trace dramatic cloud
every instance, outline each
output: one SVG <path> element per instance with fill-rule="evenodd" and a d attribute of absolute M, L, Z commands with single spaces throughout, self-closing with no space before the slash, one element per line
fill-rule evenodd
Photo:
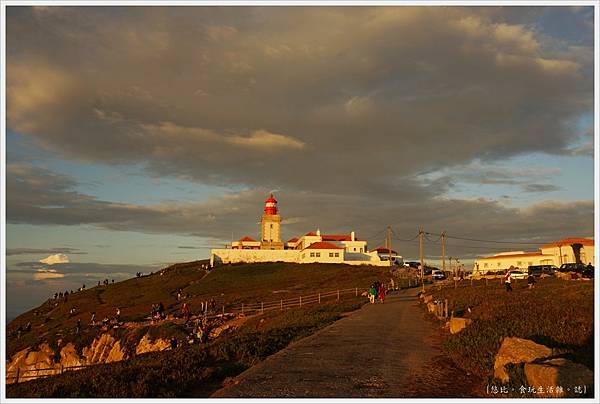
<path fill-rule="evenodd" d="M 70 260 L 68 256 L 64 254 L 54 254 L 38 261 L 42 263 L 49 265 L 68 263 L 70 262 Z"/>
<path fill-rule="evenodd" d="M 591 114 L 593 97 L 593 49 L 588 40 L 570 43 L 546 36 L 527 24 L 527 18 L 539 17 L 543 8 L 533 8 L 518 17 L 512 8 L 374 7 L 338 8 L 316 7 L 226 7 L 44 8 L 9 7 L 7 14 L 7 113 L 9 129 L 31 136 L 40 146 L 71 159 L 96 162 L 146 165 L 154 174 L 182 176 L 205 183 L 231 184 L 323 192 L 379 192 L 404 189 L 412 175 L 468 162 L 476 158 L 492 159 L 536 151 L 563 154 L 589 153 L 590 145 L 575 149 L 571 146 L 581 135 L 574 124 L 582 114 Z M 589 12 L 565 9 L 571 31 L 578 20 L 586 39 L 593 31 Z"/>
<path fill-rule="evenodd" d="M 384 237 L 383 231 L 387 225 L 392 225 L 400 238 L 409 238 L 415 235 L 419 225 L 425 225 L 427 230 L 435 233 L 446 229 L 449 234 L 487 239 L 531 242 L 532 246 L 571 235 L 593 235 L 593 201 L 560 202 L 543 202 L 523 208 L 510 207 L 499 202 L 481 198 L 471 200 L 451 199 L 443 196 L 417 200 L 410 198 L 399 200 L 382 195 L 374 200 L 371 194 L 355 195 L 290 191 L 282 190 L 279 198 L 281 214 L 284 220 L 283 237 L 290 238 L 318 228 L 325 232 L 349 232 L 356 229 L 359 237 L 368 239 L 371 246 L 381 243 Z M 22 178 L 14 174 L 8 166 L 7 191 L 11 197 L 7 202 L 7 219 L 13 223 L 54 224 L 92 224 L 102 228 L 114 230 L 193 235 L 213 239 L 213 247 L 222 246 L 230 240 L 233 230 L 235 239 L 247 234 L 256 237 L 259 231 L 259 222 L 267 189 L 254 189 L 212 198 L 202 203 L 183 203 L 148 205 L 121 204 L 104 201 L 73 191 L 69 187 L 57 188 L 57 184 L 70 184 L 71 180 L 38 168 L 25 169 L 21 164 L 18 171 L 29 176 Z M 55 190 L 47 193 L 43 204 L 35 204 L 36 187 L 46 181 L 43 188 Z M 405 255 L 416 253 L 416 244 L 399 242 Z M 474 251 L 459 242 L 455 254 Z M 12 204 L 13 200 L 21 201 L 18 205 Z M 489 251 L 493 251 L 497 246 L 490 246 Z M 186 248 L 200 246 L 180 246 Z"/>

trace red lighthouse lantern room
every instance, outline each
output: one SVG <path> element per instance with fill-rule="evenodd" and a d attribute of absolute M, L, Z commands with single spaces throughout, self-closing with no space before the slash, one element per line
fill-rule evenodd
<path fill-rule="evenodd" d="M 274 197 L 272 193 L 271 193 L 268 199 L 265 200 L 265 206 L 264 210 L 265 214 L 270 215 L 277 215 L 278 211 L 277 206 L 277 201 Z"/>

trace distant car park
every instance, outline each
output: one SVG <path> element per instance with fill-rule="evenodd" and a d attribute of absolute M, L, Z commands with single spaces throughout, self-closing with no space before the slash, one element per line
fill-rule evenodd
<path fill-rule="evenodd" d="M 555 272 L 559 270 L 559 268 L 554 265 L 533 265 L 528 267 L 528 274 L 537 277 L 541 276 L 543 274 L 550 275 L 554 275 Z"/>
<path fill-rule="evenodd" d="M 560 266 L 559 271 L 562 272 L 571 272 L 582 273 L 585 269 L 586 271 L 586 265 L 582 263 L 579 264 L 575 263 L 565 263 Z"/>

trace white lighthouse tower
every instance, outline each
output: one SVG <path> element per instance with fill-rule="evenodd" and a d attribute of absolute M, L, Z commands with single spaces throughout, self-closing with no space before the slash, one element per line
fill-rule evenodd
<path fill-rule="evenodd" d="M 262 215 L 261 226 L 261 249 L 285 249 L 280 237 L 281 216 L 278 214 L 277 201 L 271 193 L 268 199 L 265 200 L 264 214 Z"/>

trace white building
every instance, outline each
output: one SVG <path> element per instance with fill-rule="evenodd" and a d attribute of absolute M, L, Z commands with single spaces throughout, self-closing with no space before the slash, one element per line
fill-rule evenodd
<path fill-rule="evenodd" d="M 581 245 L 580 252 L 580 261 L 584 264 L 591 263 L 593 266 L 595 261 L 594 248 L 594 240 L 586 238 L 568 238 L 542 246 L 538 251 L 512 251 L 500 253 L 487 257 L 477 259 L 474 265 L 474 273 L 484 274 L 490 272 L 504 271 L 511 267 L 527 270 L 528 267 L 534 265 L 554 265 L 558 267 L 565 263 L 576 263 L 575 254 L 572 245 Z"/>
<path fill-rule="evenodd" d="M 284 243 L 280 239 L 280 232 L 281 218 L 278 213 L 277 201 L 272 194 L 265 202 L 265 207 L 261 222 L 261 241 L 246 236 L 231 244 L 231 248 L 211 250 L 211 256 L 210 261 L 212 266 L 217 264 L 267 262 L 324 263 L 341 263 L 353 265 L 366 265 L 391 266 L 389 259 L 382 260 L 380 256 L 376 250 L 368 252 L 366 240 L 359 240 L 353 231 L 349 234 L 322 234 L 318 228 L 315 232 L 310 232 L 302 236 L 293 238 Z"/>

